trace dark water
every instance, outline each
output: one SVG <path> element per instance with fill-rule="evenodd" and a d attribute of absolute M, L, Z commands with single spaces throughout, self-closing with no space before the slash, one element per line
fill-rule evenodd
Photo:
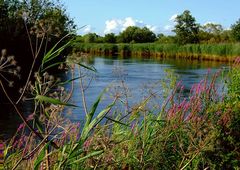
<path fill-rule="evenodd" d="M 227 63 L 222 63 L 181 60 L 164 60 L 142 59 L 127 59 L 95 57 L 89 60 L 88 63 L 94 66 L 98 71 L 95 73 L 81 69 L 81 74 L 86 75 L 87 78 L 83 78 L 83 85 L 88 88 L 85 91 L 88 110 L 102 91 L 107 88 L 107 92 L 104 94 L 103 99 L 98 109 L 101 110 L 113 100 L 112 94 L 119 93 L 127 89 L 128 91 L 129 105 L 133 106 L 134 104 L 143 99 L 150 93 L 154 93 L 160 95 L 163 93 L 163 89 L 160 84 L 163 82 L 168 82 L 170 78 L 167 75 L 166 70 L 171 70 L 173 77 L 177 76 L 177 81 L 181 80 L 184 87 L 184 94 L 187 95 L 192 85 L 201 81 L 210 70 L 211 74 L 218 71 L 218 70 L 227 68 Z M 11 106 L 7 103 L 0 105 L 0 136 L 11 136 L 16 130 L 20 122 L 21 122 Z M 80 87 L 79 89 L 80 80 L 76 80 L 74 83 L 75 87 L 71 102 L 71 103 L 79 105 L 79 108 L 71 110 L 71 114 L 68 114 L 68 111 L 66 112 L 69 118 L 73 121 L 78 121 L 83 119 L 84 114 L 82 106 L 82 97 Z M 24 106 L 22 109 L 27 115 L 30 111 L 29 106 Z M 75 76 L 79 76 L 79 70 L 77 66 L 75 71 Z M 219 85 L 223 85 L 221 81 L 218 81 Z"/>

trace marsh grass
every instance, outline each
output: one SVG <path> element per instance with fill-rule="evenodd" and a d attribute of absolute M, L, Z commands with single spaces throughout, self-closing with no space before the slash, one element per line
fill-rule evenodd
<path fill-rule="evenodd" d="M 149 57 L 156 56 L 154 57 L 178 58 L 195 59 L 202 60 L 225 61 L 229 61 L 233 62 L 236 57 L 240 55 L 240 48 L 238 43 L 232 44 L 189 44 L 185 45 L 169 44 L 147 43 L 135 44 L 113 44 L 95 43 L 97 44 L 92 43 L 88 44 L 86 43 L 80 44 L 76 43 L 72 46 L 74 47 L 74 52 L 83 52 L 93 54 L 112 56 L 113 55 L 128 56 L 142 56 Z"/>

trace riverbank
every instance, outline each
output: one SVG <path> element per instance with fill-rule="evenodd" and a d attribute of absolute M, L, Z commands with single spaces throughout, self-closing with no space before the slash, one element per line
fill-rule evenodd
<path fill-rule="evenodd" d="M 169 58 L 179 58 L 199 60 L 221 61 L 226 62 L 233 62 L 236 57 L 240 55 L 240 43 L 224 44 L 189 44 L 185 45 L 169 44 L 147 43 L 135 44 L 118 44 L 96 43 L 75 43 L 73 47 L 73 52 L 81 52 L 88 53 L 94 55 L 100 55 L 111 56 L 115 55 L 126 56 L 142 56 L 146 57 Z"/>

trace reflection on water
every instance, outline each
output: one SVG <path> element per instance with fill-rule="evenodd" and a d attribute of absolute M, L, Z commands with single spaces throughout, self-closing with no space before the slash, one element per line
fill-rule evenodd
<path fill-rule="evenodd" d="M 95 75 L 91 84 L 86 91 L 86 95 L 88 110 L 97 98 L 104 88 L 108 87 L 108 91 L 105 95 L 98 110 L 99 111 L 108 105 L 113 99 L 112 95 L 114 90 L 115 93 L 120 93 L 124 90 L 124 86 L 127 90 L 129 100 L 128 103 L 130 106 L 134 106 L 138 102 L 145 98 L 149 93 L 153 93 L 156 96 L 161 96 L 159 97 L 154 97 L 150 103 L 154 104 L 158 103 L 160 106 L 161 102 L 162 92 L 161 81 L 169 81 L 165 71 L 166 69 L 170 69 L 177 78 L 177 82 L 181 80 L 184 87 L 183 96 L 186 97 L 189 92 L 192 85 L 200 82 L 208 73 L 212 74 L 219 70 L 227 67 L 226 63 L 205 62 L 185 60 L 159 60 L 138 58 L 124 59 L 120 59 L 116 57 L 106 58 L 98 57 L 94 57 L 91 62 L 96 69 L 97 69 L 97 73 Z M 82 106 L 81 92 L 79 88 L 76 88 L 72 98 L 72 102 L 80 106 L 79 108 L 75 108 L 70 116 L 73 121 L 79 121 L 85 116 Z M 78 79 L 75 83 L 75 87 L 79 87 L 80 83 Z M 79 71 L 76 69 L 76 73 Z M 124 85 L 122 83 L 124 80 Z M 221 83 L 220 81 L 217 83 Z"/>
<path fill-rule="evenodd" d="M 87 76 L 84 86 L 87 86 L 86 92 L 86 97 L 88 110 L 100 93 L 107 87 L 109 87 L 99 108 L 98 109 L 100 110 L 109 104 L 112 99 L 112 95 L 117 92 L 124 91 L 128 93 L 129 101 L 129 105 L 133 105 L 145 97 L 149 93 L 157 93 L 161 94 L 161 89 L 160 87 L 161 81 L 168 81 L 164 70 L 171 69 L 178 78 L 177 79 L 182 81 L 185 88 L 184 91 L 185 96 L 189 91 L 192 85 L 199 82 L 203 79 L 210 68 L 212 74 L 221 68 L 225 68 L 227 67 L 226 63 L 207 62 L 184 60 L 154 59 L 133 58 L 129 59 L 120 59 L 116 57 L 107 58 L 99 57 L 92 57 L 87 61 L 97 69 L 97 73 L 94 74 L 90 72 L 84 72 Z M 6 134 L 10 135 L 15 131 L 20 121 L 11 106 L 5 105 L 5 108 L 1 105 L 0 135 Z M 75 87 L 71 103 L 81 106 L 72 110 L 72 114 L 68 117 L 72 120 L 77 121 L 82 120 L 84 115 L 81 102 L 82 98 L 81 92 L 79 88 L 80 80 L 74 81 Z M 31 109 L 31 103 L 23 107 L 24 113 L 29 113 Z M 79 77 L 77 66 L 75 75 Z M 157 103 L 161 101 L 152 101 L 152 103 Z M 124 86 L 121 84 L 124 80 Z M 90 85 L 87 83 L 91 81 Z"/>

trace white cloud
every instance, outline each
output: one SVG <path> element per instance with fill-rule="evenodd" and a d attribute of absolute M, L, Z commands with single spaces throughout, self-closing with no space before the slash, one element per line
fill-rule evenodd
<path fill-rule="evenodd" d="M 178 15 L 179 14 L 175 14 L 171 16 L 169 20 L 169 21 L 173 21 L 174 22 L 176 18 Z"/>
<path fill-rule="evenodd" d="M 165 27 L 164 25 L 164 30 L 166 31 L 170 31 L 175 27 L 172 25 L 166 25 Z"/>
<path fill-rule="evenodd" d="M 170 24 L 168 25 L 166 25 L 164 26 L 162 31 L 161 32 L 167 35 L 172 35 L 173 34 L 172 30 L 174 29 L 174 25 Z"/>
<path fill-rule="evenodd" d="M 84 35 L 85 34 L 89 33 L 93 31 L 93 29 L 91 25 L 88 25 L 84 27 L 83 30 Z"/>
<path fill-rule="evenodd" d="M 202 25 L 205 26 L 209 24 L 219 24 L 215 22 L 207 21 L 209 22 L 206 22 Z"/>
<path fill-rule="evenodd" d="M 156 26 L 149 25 L 145 24 L 142 20 L 137 20 L 131 17 L 127 17 L 124 19 L 117 19 L 107 20 L 105 23 L 106 26 L 105 27 L 104 34 L 110 33 L 114 33 L 117 34 L 122 31 L 124 31 L 127 27 L 132 26 L 145 27 L 145 26 L 150 29 L 150 30 L 154 32 L 158 31 L 158 27 Z"/>
<path fill-rule="evenodd" d="M 159 27 L 150 25 L 146 25 L 146 27 L 150 30 L 155 33 L 159 33 L 160 30 Z"/>

